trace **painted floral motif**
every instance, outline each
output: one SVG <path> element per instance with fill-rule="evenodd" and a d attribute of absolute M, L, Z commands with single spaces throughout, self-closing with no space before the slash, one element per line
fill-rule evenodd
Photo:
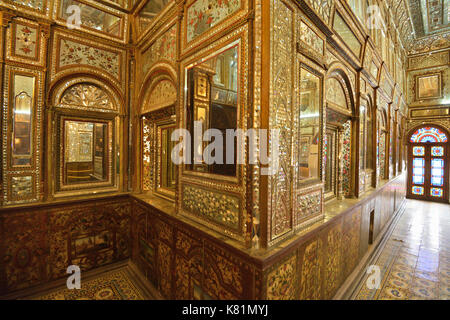
<path fill-rule="evenodd" d="M 290 259 L 274 270 L 269 274 L 267 284 L 267 299 L 270 300 L 295 299 L 295 271 L 296 255 L 293 255 Z"/>
<path fill-rule="evenodd" d="M 172 272 L 171 267 L 171 259 L 172 257 L 171 248 L 162 242 L 159 243 L 158 257 L 160 277 L 160 289 L 163 294 L 166 298 L 170 298 L 171 290 L 171 282 L 172 275 L 171 277 Z"/>
<path fill-rule="evenodd" d="M 153 182 L 153 171 L 151 168 L 153 154 L 151 151 L 154 147 L 154 132 L 152 124 L 151 126 L 151 121 L 144 118 L 143 121 L 143 190 L 148 191 L 152 190 Z"/>
<path fill-rule="evenodd" d="M 346 195 L 350 193 L 350 187 L 351 165 L 351 122 L 349 119 L 344 125 L 343 149 L 343 190 Z"/>
<path fill-rule="evenodd" d="M 320 255 L 322 248 L 322 242 L 319 238 L 309 244 L 306 248 L 303 257 L 301 277 L 301 294 L 300 299 L 306 299 L 310 300 L 312 299 L 316 300 L 321 298 L 321 291 L 322 275 L 321 277 L 322 261 Z"/>
<path fill-rule="evenodd" d="M 143 70 L 144 75 L 146 74 L 153 64 L 159 60 L 167 60 L 174 63 L 176 59 L 176 25 L 173 25 L 170 29 L 161 36 L 142 54 Z"/>
<path fill-rule="evenodd" d="M 340 275 L 339 270 L 341 270 L 341 247 L 342 235 L 341 226 L 340 224 L 331 230 L 330 230 L 327 237 L 328 241 L 326 269 L 325 284 L 326 284 L 325 291 L 325 298 L 331 298 L 337 289 L 339 284 L 339 277 Z"/>
<path fill-rule="evenodd" d="M 16 24 L 16 33 L 15 54 L 28 57 L 36 57 L 37 41 L 37 28 L 32 28 L 28 26 Z"/>
<path fill-rule="evenodd" d="M 60 67 L 74 66 L 87 65 L 99 68 L 100 69 L 109 73 L 118 79 L 120 78 L 119 53 L 108 51 L 89 46 L 66 39 L 62 39 L 60 43 L 60 59 L 59 63 Z"/>
<path fill-rule="evenodd" d="M 215 192 L 209 191 L 191 186 L 184 186 L 182 198 L 183 198 L 183 206 L 185 210 L 201 216 L 232 227 L 237 228 L 239 224 L 239 199 L 236 197 Z"/>
<path fill-rule="evenodd" d="M 308 217 L 322 213 L 321 212 L 321 201 L 322 199 L 320 190 L 319 192 L 313 192 L 306 195 L 298 195 L 298 204 L 299 206 L 297 210 L 297 216 L 298 220 L 302 220 Z"/>
<path fill-rule="evenodd" d="M 217 254 L 216 259 L 217 267 L 223 280 L 223 283 L 235 289 L 241 294 L 243 290 L 242 282 L 242 278 L 239 267 L 235 264 L 221 256 Z"/>
<path fill-rule="evenodd" d="M 383 131 L 380 136 L 379 145 L 379 157 L 380 173 L 380 177 L 383 179 L 385 179 L 386 158 L 386 139 L 385 134 Z"/>
<path fill-rule="evenodd" d="M 187 10 L 187 42 L 191 41 L 211 28 L 218 24 L 237 11 L 241 6 L 241 0 L 196 0 Z"/>

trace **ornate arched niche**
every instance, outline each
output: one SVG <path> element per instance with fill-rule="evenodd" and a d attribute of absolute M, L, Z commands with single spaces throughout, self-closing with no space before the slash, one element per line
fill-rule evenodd
<path fill-rule="evenodd" d="M 77 78 L 68 81 L 55 89 L 52 103 L 56 108 L 75 109 L 99 112 L 107 112 L 120 113 L 120 99 L 110 87 L 95 79 L 81 79 Z"/>
<path fill-rule="evenodd" d="M 50 173 L 54 175 L 55 184 L 52 188 L 55 197 L 92 193 L 93 189 L 97 192 L 115 192 L 119 187 L 120 161 L 121 146 L 119 136 L 120 123 L 119 110 L 119 98 L 112 89 L 95 79 L 85 79 L 77 78 L 65 82 L 54 91 L 53 99 L 55 124 L 54 130 L 56 134 L 52 142 L 54 170 Z"/>
<path fill-rule="evenodd" d="M 144 193 L 153 193 L 171 200 L 175 198 L 175 186 L 176 176 L 174 164 L 169 160 L 170 154 L 174 144 L 171 140 L 171 135 L 176 126 L 175 117 L 175 107 L 177 100 L 177 89 L 169 75 L 165 73 L 152 77 L 146 93 L 141 104 L 142 106 L 140 111 L 141 115 L 142 140 L 141 157 L 142 164 L 141 181 L 141 188 Z"/>
<path fill-rule="evenodd" d="M 148 92 L 145 97 L 143 106 L 142 107 L 141 114 L 149 113 L 153 111 L 171 106 L 176 104 L 177 98 L 177 91 L 172 81 L 169 77 L 165 76 L 161 76 L 154 80 Z"/>
<path fill-rule="evenodd" d="M 352 164 L 351 160 L 352 154 L 352 109 L 353 102 L 351 98 L 351 91 L 348 80 L 343 72 L 339 70 L 332 70 L 325 82 L 325 97 L 327 109 L 326 112 L 326 134 L 325 138 L 326 150 L 325 179 L 325 196 L 326 200 L 336 197 L 339 199 L 352 194 Z"/>

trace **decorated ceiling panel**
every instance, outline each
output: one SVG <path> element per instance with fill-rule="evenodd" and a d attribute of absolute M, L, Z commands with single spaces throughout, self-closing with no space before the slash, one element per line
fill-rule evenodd
<path fill-rule="evenodd" d="M 450 34 L 449 11 L 449 0 L 387 0 L 388 5 L 392 11 L 394 20 L 396 25 L 400 31 L 400 35 L 409 53 L 413 54 L 419 52 L 431 50 L 445 46 L 448 46 L 448 42 Z"/>

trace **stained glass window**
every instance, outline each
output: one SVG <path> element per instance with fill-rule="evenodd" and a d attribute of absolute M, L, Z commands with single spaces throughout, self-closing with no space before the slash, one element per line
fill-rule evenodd
<path fill-rule="evenodd" d="M 423 185 L 424 183 L 424 175 L 425 171 L 424 170 L 425 164 L 425 160 L 422 158 L 414 158 L 413 161 L 413 184 L 418 184 Z"/>
<path fill-rule="evenodd" d="M 428 143 L 426 142 L 433 143 L 445 142 L 449 141 L 445 133 L 443 133 L 440 129 L 432 127 L 425 127 L 417 130 L 411 137 L 410 142 L 417 143 Z"/>
<path fill-rule="evenodd" d="M 412 193 L 415 195 L 424 195 L 424 188 L 422 187 L 417 186 L 413 186 L 412 189 Z"/>
<path fill-rule="evenodd" d="M 439 188 L 431 188 L 430 191 L 430 195 L 434 197 L 439 197 L 439 198 L 443 197 L 443 189 Z"/>
<path fill-rule="evenodd" d="M 443 186 L 444 180 L 444 160 L 442 159 L 432 159 L 431 162 L 431 184 L 434 186 Z"/>
<path fill-rule="evenodd" d="M 417 147 L 413 147 L 413 155 L 416 156 L 424 156 L 425 154 L 425 147 L 419 146 L 415 146 Z"/>
<path fill-rule="evenodd" d="M 431 155 L 435 157 L 439 157 L 444 156 L 444 148 L 442 147 L 432 147 L 431 150 Z"/>

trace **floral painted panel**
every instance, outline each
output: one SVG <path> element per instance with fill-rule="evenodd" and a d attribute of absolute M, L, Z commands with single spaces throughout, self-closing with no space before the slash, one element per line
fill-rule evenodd
<path fill-rule="evenodd" d="M 37 54 L 38 40 L 38 28 L 33 28 L 29 26 L 17 24 L 15 30 L 15 49 L 14 54 L 20 56 L 24 56 L 28 58 L 36 58 Z"/>
<path fill-rule="evenodd" d="M 309 46 L 316 53 L 321 54 L 319 55 L 324 55 L 324 42 L 307 24 L 302 21 L 301 20 L 300 27 L 300 40 Z"/>
<path fill-rule="evenodd" d="M 279 266 L 268 275 L 267 286 L 267 300 L 278 300 L 295 299 L 295 295 L 296 261 L 296 255 L 294 254 L 293 256 Z"/>
<path fill-rule="evenodd" d="M 349 195 L 351 188 L 350 182 L 351 178 L 351 120 L 349 120 L 344 124 L 343 151 L 343 186 L 344 194 Z"/>
<path fill-rule="evenodd" d="M 176 25 L 174 25 L 155 41 L 142 55 L 142 59 L 143 71 L 144 75 L 146 74 L 153 64 L 159 60 L 167 60 L 174 63 L 176 59 Z"/>
<path fill-rule="evenodd" d="M 327 241 L 327 251 L 326 255 L 327 257 L 325 269 L 325 296 L 327 299 L 331 299 L 338 288 L 340 280 L 340 271 L 342 268 L 341 263 L 342 255 L 342 226 L 343 225 L 339 224 L 328 232 Z"/>
<path fill-rule="evenodd" d="M 231 227 L 236 229 L 239 225 L 239 211 L 240 205 L 238 197 L 223 194 L 187 185 L 183 189 L 182 201 L 183 203 L 183 209 L 200 216 Z"/>
<path fill-rule="evenodd" d="M 61 39 L 60 46 L 60 56 L 59 63 L 60 67 L 87 65 L 99 68 L 100 69 L 109 73 L 119 80 L 120 77 L 120 67 L 119 63 L 120 57 L 118 53 L 104 50 L 86 45 L 66 39 Z"/>
<path fill-rule="evenodd" d="M 386 137 L 384 132 L 382 132 L 380 136 L 379 145 L 379 158 L 380 172 L 380 176 L 382 179 L 386 179 L 385 171 L 386 165 Z"/>
<path fill-rule="evenodd" d="M 300 222 L 307 218 L 320 214 L 322 210 L 322 195 L 321 191 L 316 191 L 318 192 L 313 192 L 305 195 L 301 194 L 297 195 L 297 200 L 298 206 L 296 209 L 297 217 L 297 221 Z M 323 153 L 326 154 L 326 152 Z"/>
<path fill-rule="evenodd" d="M 304 251 L 301 274 L 300 289 L 300 300 L 316 300 L 321 298 L 322 276 L 322 263 L 321 255 L 323 247 L 322 240 L 319 238 L 308 244 Z"/>
<path fill-rule="evenodd" d="M 204 33 L 221 22 L 234 13 L 238 11 L 241 6 L 241 0 L 196 0 L 187 10 L 187 43 L 193 40 L 198 36 Z"/>

